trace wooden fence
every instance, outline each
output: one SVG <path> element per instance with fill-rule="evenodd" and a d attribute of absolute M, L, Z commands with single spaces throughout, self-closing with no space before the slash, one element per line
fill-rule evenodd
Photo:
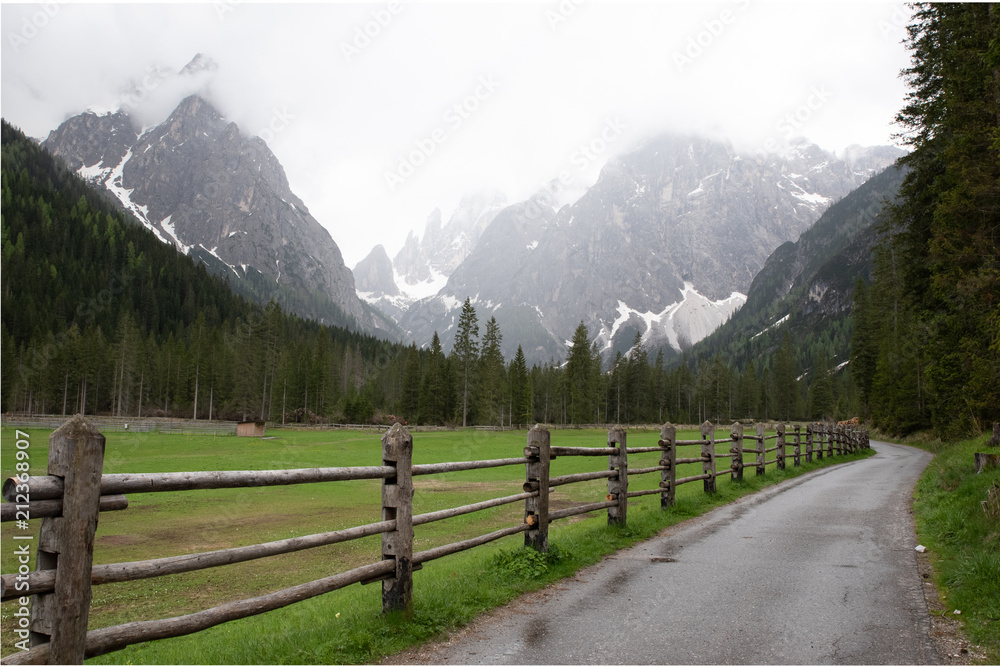
<path fill-rule="evenodd" d="M 626 524 L 629 498 L 660 494 L 662 508 L 673 505 L 678 485 L 703 480 L 704 492 L 715 492 L 718 476 L 742 479 L 744 467 L 753 467 L 760 476 L 771 463 L 783 470 L 790 456 L 794 463 L 869 448 L 867 430 L 853 426 L 816 424 L 791 430 L 779 423 L 776 434 L 766 436 L 763 424 L 747 435 L 740 424 L 733 425 L 727 438 L 716 438 L 715 426 L 707 422 L 702 426 L 700 440 L 677 440 L 675 426 L 664 425 L 655 446 L 627 447 L 625 430 L 617 426 L 608 431 L 606 447 L 552 447 L 549 430 L 538 425 L 529 431 L 522 457 L 413 465 L 413 436 L 398 424 L 382 435 L 382 460 L 380 466 L 143 474 L 102 474 L 105 437 L 79 414 L 51 433 L 47 476 L 14 476 L 3 483 L 2 521 L 42 518 L 36 556 L 36 570 L 2 575 L 2 600 L 31 598 L 30 618 L 15 612 L 17 638 L 29 641 L 30 649 L 7 656 L 2 663 L 74 663 L 137 643 L 191 634 L 228 621 L 259 614 L 354 584 L 381 581 L 384 612 L 412 613 L 412 574 L 429 561 L 523 532 L 526 545 L 545 552 L 548 547 L 548 529 L 553 521 L 588 512 L 606 509 L 608 524 Z M 341 530 L 228 549 L 142 561 L 92 566 L 98 512 L 127 509 L 126 494 L 204 489 L 239 488 L 381 478 L 382 482 L 382 520 Z M 239 600 L 180 617 L 136 622 L 87 631 L 92 585 L 136 580 L 216 567 L 375 535 L 382 534 L 382 560 L 341 573 L 254 598 Z M 526 477 L 521 493 L 413 516 L 414 476 L 515 465 L 525 465 Z M 524 522 L 480 536 L 414 553 L 414 526 L 524 501 Z M 548 495 L 552 487 L 607 478 L 607 494 L 598 501 L 550 511 Z M 574 456 L 591 456 L 607 459 L 607 470 L 552 476 L 553 459 Z M 658 489 L 629 491 L 629 476 L 659 473 Z M 645 468 L 628 468 L 629 454 L 659 452 L 659 465 Z M 701 463 L 701 474 L 677 478 L 677 467 L 686 463 Z M 677 456 L 680 447 L 695 447 L 695 456 Z M 716 453 L 716 444 L 730 443 L 729 454 Z M 729 466 L 718 466 L 719 459 L 729 458 Z M 754 462 L 744 461 L 745 455 L 755 455 Z"/>

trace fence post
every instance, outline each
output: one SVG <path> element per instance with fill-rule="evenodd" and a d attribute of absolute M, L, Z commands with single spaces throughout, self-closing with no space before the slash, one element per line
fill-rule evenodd
<path fill-rule="evenodd" d="M 800 425 L 794 425 L 793 446 L 793 451 L 794 461 L 793 466 L 800 466 L 801 448 L 801 429 Z"/>
<path fill-rule="evenodd" d="M 732 445 L 730 451 L 733 456 L 731 460 L 731 468 L 732 472 L 731 479 L 734 481 L 743 481 L 743 427 L 741 423 L 737 421 L 731 428 Z"/>
<path fill-rule="evenodd" d="M 838 450 L 838 454 L 843 455 L 847 454 L 845 436 L 844 432 L 845 430 L 845 426 L 838 424 L 834 426 L 834 436 Z"/>
<path fill-rule="evenodd" d="M 766 429 L 764 423 L 758 423 L 756 427 L 757 444 L 756 451 L 757 454 L 756 459 L 757 466 L 756 471 L 757 476 L 761 476 L 765 475 L 765 439 Z"/>
<path fill-rule="evenodd" d="M 806 450 L 805 454 L 807 463 L 812 462 L 814 450 L 813 443 L 813 424 L 811 423 L 806 425 L 806 436 L 805 440 Z M 820 452 L 820 458 L 822 455 Z"/>
<path fill-rule="evenodd" d="M 701 427 L 701 432 L 702 440 L 701 451 L 703 474 L 708 474 L 709 478 L 704 479 L 704 493 L 716 493 L 716 475 L 714 433 L 714 426 L 710 421 L 706 420 Z"/>
<path fill-rule="evenodd" d="M 823 429 L 826 440 L 827 453 L 828 457 L 833 457 L 835 450 L 834 441 L 832 433 L 832 428 L 831 424 L 824 424 Z"/>
<path fill-rule="evenodd" d="M 524 452 L 527 458 L 525 492 L 539 491 L 537 496 L 525 500 L 525 522 L 531 526 L 525 533 L 524 544 L 540 552 L 548 552 L 550 453 L 550 431 L 538 424 L 527 433 L 527 446 Z"/>
<path fill-rule="evenodd" d="M 401 611 L 405 617 L 411 617 L 413 608 L 412 564 L 413 542 L 412 504 L 414 490 L 412 479 L 412 435 L 398 422 L 382 436 L 383 465 L 396 468 L 396 476 L 382 480 L 382 520 L 396 520 L 396 530 L 382 534 L 382 560 L 395 560 L 395 577 L 383 580 L 382 596 L 383 600 L 383 613 Z"/>
<path fill-rule="evenodd" d="M 85 652 L 87 626 L 92 597 L 91 582 L 94 540 L 98 521 L 105 437 L 78 413 L 51 434 L 48 458 L 48 474 L 64 479 L 63 510 L 61 517 L 44 518 L 41 523 L 36 561 L 38 570 L 57 569 L 53 592 L 34 596 L 32 608 L 30 630 L 30 646 L 50 644 L 49 664 L 82 664 Z"/>
<path fill-rule="evenodd" d="M 616 447 L 618 454 L 609 454 L 609 470 L 617 470 L 618 475 L 608 478 L 608 501 L 617 501 L 617 504 L 608 507 L 608 516 L 607 520 L 609 525 L 615 524 L 625 526 L 627 517 L 627 487 L 628 489 L 626 433 L 619 425 L 608 431 L 607 447 Z"/>
<path fill-rule="evenodd" d="M 786 439 L 785 437 L 786 427 L 784 423 L 777 423 L 777 437 L 776 466 L 778 470 L 785 470 L 785 453 Z"/>
<path fill-rule="evenodd" d="M 675 501 L 676 459 L 676 427 L 668 423 L 661 427 L 659 445 L 662 449 L 660 465 L 666 469 L 661 470 L 661 480 L 660 487 L 666 491 L 661 494 L 661 509 L 665 509 L 674 505 Z"/>
<path fill-rule="evenodd" d="M 608 479 L 608 501 L 617 501 L 617 504 L 608 508 L 608 524 L 614 524 L 625 525 L 627 521 L 627 492 L 628 488 L 626 431 L 621 426 L 617 426 L 608 431 L 608 447 L 617 448 L 618 454 L 609 454 L 609 470 L 617 470 L 618 474 Z"/>

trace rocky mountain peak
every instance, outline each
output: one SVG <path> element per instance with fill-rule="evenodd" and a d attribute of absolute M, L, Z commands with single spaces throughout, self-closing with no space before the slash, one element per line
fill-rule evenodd
<path fill-rule="evenodd" d="M 868 150 L 851 165 L 814 145 L 800 142 L 781 155 L 743 154 L 724 141 L 679 134 L 661 134 L 606 164 L 595 184 L 575 202 L 556 211 L 539 198 L 504 208 L 483 232 L 475 248 L 456 269 L 439 295 L 417 302 L 399 321 L 420 342 L 426 342 L 434 331 L 447 331 L 460 304 L 468 297 L 482 310 L 479 317 L 496 316 L 505 331 L 508 326 L 540 342 L 524 350 L 536 361 L 560 356 L 581 319 L 609 355 L 628 349 L 637 331 L 651 345 L 683 350 L 709 334 L 743 304 L 750 282 L 776 247 L 800 236 L 832 202 L 866 181 L 874 168 L 888 166 L 902 151 Z"/>
<path fill-rule="evenodd" d="M 357 288 L 359 292 L 367 292 L 371 298 L 379 298 L 383 296 L 397 296 L 400 292 L 394 280 L 392 263 L 383 245 L 379 244 L 374 247 L 366 258 L 359 262 L 353 270 Z"/>
<path fill-rule="evenodd" d="M 102 116 L 86 113 L 68 120 L 50 134 L 42 146 L 65 159 L 81 175 L 112 193 L 126 209 L 160 238 L 186 253 L 194 252 L 208 261 L 226 266 L 232 280 L 246 280 L 249 294 L 272 293 L 300 315 L 367 329 L 395 330 L 391 322 L 358 300 L 353 277 L 330 233 L 315 220 L 290 188 L 282 165 L 259 137 L 246 137 L 235 123 L 229 122 L 203 97 L 192 95 L 185 97 L 162 123 L 137 135 L 124 111 Z M 260 282 L 275 285 L 262 292 Z"/>

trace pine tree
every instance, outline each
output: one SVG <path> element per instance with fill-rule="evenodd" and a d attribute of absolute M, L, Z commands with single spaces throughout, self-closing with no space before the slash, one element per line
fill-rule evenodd
<path fill-rule="evenodd" d="M 854 325 L 851 344 L 850 369 L 861 395 L 861 399 L 867 411 L 879 352 L 877 336 L 878 335 L 877 312 L 871 307 L 868 287 L 863 280 L 859 279 L 856 285 L 853 301 L 852 314 Z"/>
<path fill-rule="evenodd" d="M 508 374 L 510 386 L 512 417 L 513 423 L 530 424 L 533 420 L 533 400 L 531 379 L 526 366 L 526 360 L 522 349 L 519 344 L 514 360 L 511 362 Z"/>
<path fill-rule="evenodd" d="M 495 317 L 491 317 L 487 323 L 486 328 L 482 341 L 482 348 L 479 363 L 479 390 L 481 409 L 481 423 L 498 424 L 502 425 L 501 416 L 505 407 L 505 372 L 503 355 L 501 349 L 502 335 Z"/>
<path fill-rule="evenodd" d="M 794 351 L 788 331 L 785 330 L 782 343 L 775 356 L 774 361 L 773 379 L 774 385 L 774 413 L 771 417 L 781 420 L 790 420 L 795 412 L 798 392 L 797 379 L 797 367 Z"/>
<path fill-rule="evenodd" d="M 883 347 L 874 381 L 873 418 L 903 428 L 920 427 L 929 419 L 941 437 L 958 437 L 1000 417 L 1000 239 L 996 232 L 996 220 L 1000 218 L 1000 7 L 994 4 L 964 3 L 918 3 L 906 42 L 912 57 L 912 64 L 903 73 L 910 88 L 906 104 L 897 116 L 902 138 L 914 150 L 900 161 L 910 167 L 891 215 L 894 233 L 886 235 L 885 253 L 898 262 L 896 298 L 902 303 L 894 317 L 904 316 L 913 328 L 896 337 L 897 348 Z M 874 291 L 881 294 L 887 288 L 877 280 Z"/>
<path fill-rule="evenodd" d="M 446 402 L 445 397 L 445 385 L 444 376 L 447 371 L 445 360 L 439 337 L 435 330 L 432 339 L 431 346 L 423 376 L 419 399 L 419 423 L 435 425 L 444 423 Z"/>
<path fill-rule="evenodd" d="M 418 423 L 418 417 L 421 385 L 422 379 L 420 355 L 414 341 L 407 349 L 403 369 L 401 411 L 403 418 L 413 422 L 414 424 Z"/>
<path fill-rule="evenodd" d="M 452 354 L 457 363 L 462 390 L 462 424 L 465 428 L 467 424 L 470 386 L 475 384 L 475 365 L 478 359 L 478 343 L 477 339 L 479 332 L 477 315 L 468 297 L 463 305 L 459 320 Z"/>
<path fill-rule="evenodd" d="M 832 378 L 829 371 L 829 365 L 825 353 L 819 350 L 814 359 L 809 388 L 809 416 L 814 419 L 822 419 L 832 417 L 834 413 L 835 404 Z"/>
<path fill-rule="evenodd" d="M 591 406 L 593 402 L 592 367 L 590 348 L 589 333 L 585 324 L 581 321 L 574 333 L 567 355 L 565 370 L 565 377 L 567 408 L 567 417 L 570 423 L 586 423 L 590 421 Z"/>

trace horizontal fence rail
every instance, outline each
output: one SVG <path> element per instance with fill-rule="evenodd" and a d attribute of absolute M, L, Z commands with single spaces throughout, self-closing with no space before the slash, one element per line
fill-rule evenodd
<path fill-rule="evenodd" d="M 73 663 L 142 642 L 186 635 L 226 622 L 263 613 L 357 583 L 382 582 L 383 611 L 412 614 L 413 574 L 427 562 L 523 532 L 525 545 L 546 552 L 551 522 L 606 509 L 608 525 L 626 525 L 629 499 L 659 494 L 662 508 L 673 506 L 677 486 L 702 480 L 705 492 L 716 493 L 716 479 L 722 475 L 741 481 L 744 467 L 754 467 L 761 476 L 769 464 L 784 469 L 789 446 L 794 463 L 869 448 L 868 431 L 850 425 L 808 424 L 804 433 L 795 425 L 789 442 L 788 428 L 780 423 L 772 436 L 759 423 L 754 434 L 744 434 L 742 424 L 733 424 L 728 437 L 715 438 L 715 425 L 704 423 L 698 440 L 677 440 L 675 425 L 663 425 L 656 446 L 628 447 L 626 431 L 619 426 L 608 429 L 606 447 L 550 446 L 550 430 L 537 425 L 529 431 L 522 457 L 413 465 L 413 436 L 398 423 L 382 435 L 382 465 L 253 471 L 187 472 L 152 474 L 103 474 L 104 437 L 89 421 L 78 415 L 63 423 L 50 437 L 48 475 L 40 476 L 19 475 L 3 482 L 2 521 L 42 518 L 36 558 L 37 570 L 0 576 L 0 594 L 4 601 L 32 595 L 29 627 L 14 630 L 31 648 L 3 658 L 3 663 Z M 352 480 L 382 480 L 382 520 L 349 528 L 240 547 L 133 562 L 93 565 L 93 547 L 99 511 L 128 510 L 127 494 L 337 482 Z M 92 587 L 201 570 L 370 537 L 381 534 L 382 561 L 257 597 L 235 601 L 183 616 L 135 622 L 87 632 Z M 524 464 L 523 492 L 423 514 L 413 515 L 414 476 L 486 469 Z M 523 522 L 458 542 L 413 552 L 414 527 L 524 501 Z M 549 494 L 559 486 L 605 479 L 608 493 L 600 499 L 557 510 L 549 509 Z M 599 457 L 607 459 L 607 470 L 550 476 L 552 461 L 560 457 Z M 629 491 L 630 477 L 659 473 L 658 487 Z M 660 453 L 658 464 L 629 468 L 629 455 Z M 701 473 L 677 478 L 678 465 L 701 465 Z M 677 457 L 677 447 L 701 447 L 698 456 Z M 716 453 L 716 445 L 730 444 L 729 453 Z M 718 460 L 728 460 L 726 468 L 717 468 Z"/>

